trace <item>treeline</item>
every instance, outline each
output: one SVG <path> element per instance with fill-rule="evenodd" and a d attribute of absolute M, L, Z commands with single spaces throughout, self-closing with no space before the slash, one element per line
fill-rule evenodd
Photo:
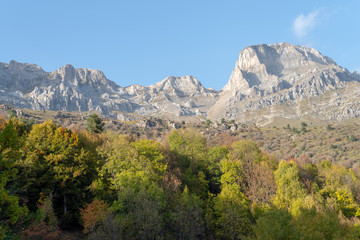
<path fill-rule="evenodd" d="M 240 140 L 228 145 L 212 145 L 196 130 L 189 129 L 173 130 L 159 141 L 117 134 L 113 132 L 102 133 L 102 124 L 98 132 L 91 130 L 72 131 L 56 125 L 51 121 L 33 125 L 14 118 L 0 119 L 0 239 L 60 239 L 64 230 L 81 228 L 87 239 L 358 239 L 360 235 L 360 177 L 352 170 L 325 160 L 316 165 L 304 162 L 278 160 L 262 152 L 255 143 L 247 140 Z"/>

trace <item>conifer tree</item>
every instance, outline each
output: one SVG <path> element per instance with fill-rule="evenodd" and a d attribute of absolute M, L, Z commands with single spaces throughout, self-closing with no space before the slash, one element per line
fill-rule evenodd
<path fill-rule="evenodd" d="M 94 133 L 100 133 L 104 131 L 104 127 L 105 123 L 104 123 L 102 118 L 100 118 L 97 114 L 93 113 L 95 114 L 91 114 L 87 119 L 87 124 L 86 128 L 89 132 Z"/>

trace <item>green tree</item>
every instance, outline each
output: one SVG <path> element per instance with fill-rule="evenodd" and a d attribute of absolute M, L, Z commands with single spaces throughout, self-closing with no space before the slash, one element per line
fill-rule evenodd
<path fill-rule="evenodd" d="M 183 130 L 177 131 L 172 131 L 169 136 L 168 141 L 169 146 L 171 153 L 176 157 L 170 164 L 172 169 L 179 169 L 181 173 L 181 182 L 183 183 L 183 187 L 188 186 L 190 192 L 195 193 L 200 196 L 204 199 L 207 198 L 208 190 L 208 179 L 209 175 L 208 170 L 207 156 L 208 150 L 206 139 L 203 135 L 191 129 L 187 129 Z"/>
<path fill-rule="evenodd" d="M 169 146 L 171 151 L 178 155 L 182 156 L 188 159 L 188 163 L 191 168 L 195 170 L 199 167 L 202 168 L 204 167 L 207 154 L 208 150 L 206 139 L 203 135 L 191 129 L 187 129 L 183 130 L 177 131 L 172 131 L 168 139 Z"/>
<path fill-rule="evenodd" d="M 205 122 L 204 126 L 206 127 L 204 128 L 207 128 L 211 126 L 212 122 L 210 119 L 207 119 Z"/>
<path fill-rule="evenodd" d="M 125 235 L 125 239 L 156 239 L 161 237 L 163 230 L 163 216 L 166 203 L 165 195 L 162 188 L 153 183 L 148 183 L 140 186 L 140 189 L 128 186 L 118 193 L 118 200 L 114 202 L 112 208 L 120 222 L 121 231 Z"/>
<path fill-rule="evenodd" d="M 143 139 L 136 141 L 131 141 L 127 136 L 123 135 L 118 136 L 107 134 L 103 144 L 98 149 L 103 165 L 100 171 L 100 180 L 96 183 L 103 186 L 109 185 L 109 189 L 108 193 L 112 194 L 116 199 L 113 204 L 112 208 L 119 222 L 112 222 L 121 228 L 118 235 L 124 236 L 125 239 L 154 239 L 162 234 L 163 226 L 163 215 L 166 203 L 165 194 L 163 190 L 160 186 L 163 177 L 167 169 L 167 165 L 165 161 L 164 150 L 162 146 L 156 141 Z M 104 227 L 101 228 L 105 231 Z"/>
<path fill-rule="evenodd" d="M 287 162 L 282 160 L 279 165 L 278 169 L 275 172 L 275 181 L 277 186 L 277 190 L 273 202 L 275 206 L 281 209 L 287 209 L 294 215 L 298 215 L 303 204 L 306 194 L 304 187 L 301 181 L 301 177 L 299 169 L 295 162 Z"/>
<path fill-rule="evenodd" d="M 218 145 L 209 149 L 206 159 L 206 163 L 209 182 L 209 191 L 216 194 L 220 193 L 221 189 L 220 188 L 220 179 L 222 174 L 221 169 L 221 163 L 220 165 L 221 160 L 226 159 L 229 151 L 227 147 Z"/>
<path fill-rule="evenodd" d="M 253 225 L 254 236 L 255 235 L 254 239 L 263 240 L 282 240 L 295 239 L 299 239 L 297 230 L 296 230 L 292 215 L 286 210 L 282 209 L 275 209 L 269 211 L 262 216 L 258 218 L 255 225 Z"/>
<path fill-rule="evenodd" d="M 240 187 L 235 184 L 228 184 L 224 185 L 220 194 L 215 197 L 214 202 L 214 211 L 215 231 L 216 236 L 220 239 L 241 239 L 250 234 L 251 232 L 251 216 L 250 212 L 249 203 L 245 195 L 240 191 Z"/>
<path fill-rule="evenodd" d="M 191 194 L 186 186 L 180 198 L 180 202 L 176 205 L 174 214 L 175 214 L 173 221 L 173 228 L 175 232 L 176 239 L 203 239 L 205 232 L 205 227 L 204 214 L 202 209 L 203 207 L 203 202 L 199 197 L 192 193 Z"/>
<path fill-rule="evenodd" d="M 231 150 L 229 154 L 229 158 L 235 160 L 235 159 L 240 160 L 241 160 L 243 166 L 244 165 L 249 162 L 258 163 L 262 160 L 263 155 L 256 143 L 248 140 L 241 140 L 233 143 L 232 147 L 231 145 Z"/>
<path fill-rule="evenodd" d="M 14 110 L 10 109 L 8 111 L 9 120 L 10 119 L 16 118 L 16 112 Z"/>
<path fill-rule="evenodd" d="M 111 189 L 116 191 L 120 191 L 129 186 L 134 188 L 138 188 L 145 183 L 153 182 L 160 183 L 167 168 L 161 145 L 159 143 L 152 140 L 143 140 L 132 142 L 130 140 L 127 136 L 123 135 L 116 136 L 109 136 L 102 146 L 99 147 L 98 150 L 103 162 L 103 165 L 100 171 L 100 175 L 101 179 L 104 183 L 108 182 Z"/>
<path fill-rule="evenodd" d="M 220 181 L 223 187 L 227 184 L 231 184 L 229 185 L 235 184 L 239 186 L 240 187 L 243 180 L 242 177 L 242 167 L 240 161 L 236 161 L 228 159 L 225 159 L 221 160 L 221 171 L 222 173 Z"/>
<path fill-rule="evenodd" d="M 86 128 L 89 132 L 94 133 L 100 133 L 104 131 L 104 127 L 105 123 L 104 123 L 102 118 L 100 118 L 98 114 L 92 113 L 87 119 L 87 123 Z"/>
<path fill-rule="evenodd" d="M 336 212 L 332 210 L 320 211 L 316 211 L 313 209 L 302 209 L 301 214 L 295 219 L 294 224 L 297 230 L 298 235 L 300 239 L 319 240 L 337 239 L 348 240 L 354 239 L 359 239 L 356 233 L 356 227 L 352 224 L 348 222 L 341 220 Z"/>
<path fill-rule="evenodd" d="M 27 208 L 19 206 L 19 198 L 13 193 L 14 189 L 13 182 L 16 178 L 17 170 L 14 166 L 14 164 L 19 157 L 19 150 L 22 145 L 22 142 L 17 133 L 13 124 L 12 120 L 8 120 L 3 127 L 1 125 L 0 134 L 0 239 L 3 239 L 5 237 L 9 224 L 13 224 L 18 221 L 21 216 L 27 213 Z"/>

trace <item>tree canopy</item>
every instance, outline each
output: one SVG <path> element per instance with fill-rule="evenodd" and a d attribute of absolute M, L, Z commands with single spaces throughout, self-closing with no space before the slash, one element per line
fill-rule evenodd
<path fill-rule="evenodd" d="M 60 239 L 63 230 L 81 229 L 88 239 L 300 239 L 358 239 L 360 235 L 360 175 L 350 168 L 326 161 L 316 163 L 295 159 L 277 159 L 262 150 L 257 143 L 247 140 L 234 138 L 230 145 L 209 139 L 196 130 L 187 128 L 165 132 L 160 139 L 150 139 L 140 136 L 109 132 L 80 130 L 74 131 L 57 125 L 52 121 L 29 125 L 15 118 L 0 120 L 0 239 Z"/>

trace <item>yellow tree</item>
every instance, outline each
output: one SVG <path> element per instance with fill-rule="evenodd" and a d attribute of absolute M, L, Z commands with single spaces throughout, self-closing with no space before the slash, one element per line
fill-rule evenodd
<path fill-rule="evenodd" d="M 287 162 L 282 160 L 279 165 L 278 169 L 275 172 L 275 181 L 277 186 L 277 190 L 273 202 L 275 206 L 281 209 L 288 209 L 293 215 L 297 215 L 300 213 L 300 209 L 303 205 L 304 200 L 306 196 L 306 193 L 303 185 L 301 181 L 301 177 L 299 169 L 295 162 Z"/>
<path fill-rule="evenodd" d="M 28 175 L 26 176 L 29 182 L 29 190 L 32 197 L 31 201 L 38 201 L 40 192 L 47 194 L 53 192 L 55 200 L 62 202 L 64 214 L 69 210 L 77 210 L 81 205 L 86 197 L 87 189 L 91 182 L 95 172 L 95 166 L 93 156 L 84 147 L 76 133 L 62 127 L 58 127 L 51 121 L 47 121 L 41 124 L 34 125 L 32 131 L 30 132 L 25 145 L 24 154 L 24 160 L 23 164 L 28 168 Z"/>
<path fill-rule="evenodd" d="M 112 208 L 120 221 L 121 231 L 128 239 L 154 239 L 161 234 L 163 222 L 163 212 L 166 204 L 165 195 L 160 185 L 163 177 L 167 168 L 162 148 L 159 143 L 151 140 L 142 140 L 131 142 L 129 138 L 123 135 L 115 136 L 109 135 L 104 143 L 98 150 L 102 158 L 103 165 L 100 171 L 101 181 L 101 185 L 109 184 L 110 188 L 117 197 L 113 204 Z"/>

